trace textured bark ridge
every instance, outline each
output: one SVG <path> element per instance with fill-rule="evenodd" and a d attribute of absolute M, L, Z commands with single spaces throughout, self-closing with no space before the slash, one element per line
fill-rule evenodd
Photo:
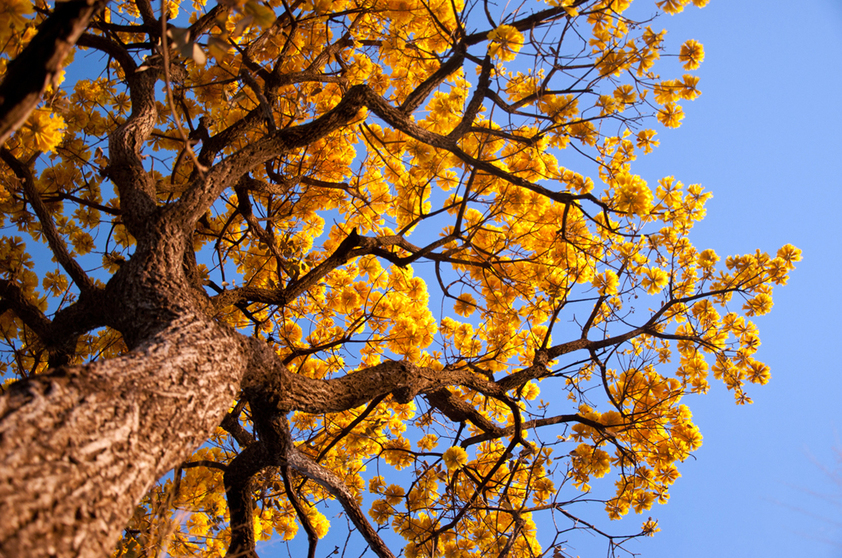
<path fill-rule="evenodd" d="M 0 400 L 0 514 L 4 519 L 0 535 L 0 549 L 5 556 L 105 556 L 111 553 L 137 502 L 160 475 L 178 464 L 207 438 L 236 394 L 238 382 L 245 368 L 241 342 L 232 333 L 197 319 L 181 318 L 123 357 L 83 367 L 66 367 L 15 385 Z"/>

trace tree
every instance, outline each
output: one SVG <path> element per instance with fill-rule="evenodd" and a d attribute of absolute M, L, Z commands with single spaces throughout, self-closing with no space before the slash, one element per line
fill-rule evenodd
<path fill-rule="evenodd" d="M 188 17 L 177 3 L 124 0 L 76 14 L 82 34 L 57 36 L 62 5 L 4 0 L 2 92 L 28 67 L 47 68 L 43 102 L 1 149 L 3 223 L 23 235 L 0 238 L 0 315 L 6 384 L 0 397 L 0 554 L 14 556 L 139 556 L 155 553 L 256 556 L 255 541 L 305 531 L 312 556 L 329 523 L 314 505 L 334 499 L 377 556 L 393 556 L 380 530 L 388 525 L 405 539 L 405 556 L 535 555 L 559 544 L 567 528 L 605 529 L 580 520 L 571 508 L 596 478 L 612 475 L 614 491 L 602 501 L 611 519 L 667 501 L 678 467 L 702 442 L 682 395 L 707 391 L 710 372 L 746 404 L 745 384 L 767 382 L 770 370 L 753 357 L 760 341 L 751 317 L 770 311 L 772 286 L 784 283 L 801 253 L 794 247 L 727 258 L 693 247 L 688 236 L 710 194 L 666 176 L 653 188 L 632 171 L 632 162 L 658 145 L 651 122 L 677 128 L 683 116 L 679 101 L 698 97 L 696 70 L 705 53 L 695 40 L 683 42 L 669 80 L 655 73 L 666 35 L 632 19 L 631 0 L 553 0 L 546 6 L 499 7 L 487 2 L 392 0 L 194 2 Z M 84 75 L 65 85 L 59 68 L 66 54 L 85 59 Z M 34 97 L 29 94 L 0 106 L 14 129 Z M 690 0 L 663 0 L 656 7 L 673 15 Z M 556 532 L 538 534 L 535 521 L 556 516 Z M 653 535 L 658 523 L 649 519 L 638 534 Z"/>

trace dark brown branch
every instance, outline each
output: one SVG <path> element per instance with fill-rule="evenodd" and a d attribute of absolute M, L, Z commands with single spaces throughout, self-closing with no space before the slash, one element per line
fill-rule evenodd
<path fill-rule="evenodd" d="M 254 510 L 252 491 L 254 475 L 272 464 L 272 460 L 264 442 L 259 442 L 250 445 L 241 451 L 231 462 L 225 471 L 223 478 L 229 510 L 229 523 L 231 531 L 231 540 L 228 548 L 227 557 L 259 558 L 255 551 L 255 537 L 253 520 Z"/>
<path fill-rule="evenodd" d="M 156 17 L 150 0 L 135 0 L 135 3 L 141 16 L 147 30 L 152 36 L 156 36 L 159 32 L 158 21 Z"/>
<path fill-rule="evenodd" d="M 479 111 L 482 107 L 483 101 L 490 89 L 490 83 L 491 71 L 493 67 L 489 56 L 486 56 L 482 63 L 482 68 L 479 77 L 477 87 L 473 95 L 466 108 L 465 113 L 457 126 L 448 134 L 448 138 L 452 140 L 460 139 L 471 127 Z"/>
<path fill-rule="evenodd" d="M 54 82 L 61 69 L 62 65 L 78 39 L 87 27 L 92 17 L 108 3 L 104 0 L 71 0 L 56 4 L 54 11 L 40 26 L 38 32 L 15 60 L 9 63 L 0 87 L 0 145 L 4 144 L 11 134 L 22 126 L 37 105 L 48 85 Z"/>
<path fill-rule="evenodd" d="M 242 302 L 247 301 L 263 302 L 269 304 L 285 305 L 313 286 L 330 272 L 346 262 L 350 259 L 352 249 L 357 246 L 361 238 L 354 228 L 347 237 L 327 259 L 300 278 L 292 281 L 284 289 L 270 289 L 251 287 L 244 287 L 225 291 L 212 299 L 214 306 L 220 308 Z"/>
<path fill-rule="evenodd" d="M 219 470 L 224 472 L 227 470 L 227 466 L 225 464 L 210 460 L 199 460 L 195 461 L 187 462 L 181 464 L 180 467 L 182 469 L 186 469 L 200 467 L 211 468 Z"/>
<path fill-rule="evenodd" d="M 400 106 L 400 110 L 406 114 L 409 114 L 416 110 L 431 93 L 449 76 L 459 69 L 464 62 L 466 50 L 464 45 L 459 45 L 452 56 L 425 80 L 420 84 L 411 92 Z"/>
<path fill-rule="evenodd" d="M 20 318 L 22 322 L 34 332 L 42 340 L 49 337 L 52 325 L 49 319 L 33 304 L 28 300 L 21 289 L 15 284 L 7 280 L 0 278 L 0 297 L 8 304 L 10 309 Z"/>
<path fill-rule="evenodd" d="M 305 512 L 296 493 L 293 491 L 289 477 L 289 466 L 282 466 L 281 470 L 285 491 L 289 500 L 293 507 L 299 520 L 304 528 L 307 535 L 308 543 L 308 558 L 315 558 L 315 553 L 318 541 L 318 536 L 309 517 Z"/>
<path fill-rule="evenodd" d="M 557 19 L 566 18 L 567 14 L 564 8 L 558 7 L 540 11 L 521 19 L 512 22 L 508 24 L 522 32 L 533 29 L 539 26 L 551 23 Z M 486 30 L 481 32 L 473 33 L 465 38 L 465 43 L 470 46 L 481 43 L 487 40 L 488 34 L 491 30 Z M 569 7 L 575 7 L 586 2 L 588 0 L 578 0 Z"/>
<path fill-rule="evenodd" d="M 195 223 L 205 212 L 221 191 L 237 182 L 240 177 L 256 166 L 280 155 L 311 143 L 346 125 L 354 119 L 364 104 L 367 86 L 359 85 L 351 88 L 339 103 L 332 109 L 313 121 L 297 126 L 282 129 L 262 139 L 252 143 L 212 167 L 203 181 L 195 181 L 179 201 L 168 208 L 168 212 L 176 219 L 188 223 Z M 262 119 L 262 108 L 257 116 Z M 215 138 L 211 138 L 208 143 L 215 143 Z"/>
<path fill-rule="evenodd" d="M 69 194 L 62 192 L 56 192 L 56 193 L 44 196 L 42 200 L 46 203 L 51 203 L 55 201 L 59 201 L 68 200 L 81 205 L 100 211 L 109 215 L 120 216 L 123 212 L 118 208 L 107 206 Z"/>
<path fill-rule="evenodd" d="M 234 437 L 235 441 L 239 444 L 242 449 L 250 445 L 255 441 L 254 436 L 243 428 L 239 421 L 239 416 L 246 404 L 245 399 L 241 399 L 237 404 L 224 418 L 220 424 L 221 427 Z"/>
<path fill-rule="evenodd" d="M 577 414 L 566 414 L 553 417 L 523 422 L 520 428 L 529 430 L 551 425 L 560 424 L 573 422 L 583 424 L 604 433 L 606 427 L 602 424 Z M 465 448 L 488 440 L 497 439 L 504 436 L 513 435 L 515 432 L 515 426 L 510 426 L 505 428 L 498 428 L 498 432 L 488 432 L 471 437 L 464 440 L 460 443 L 461 447 Z"/>
<path fill-rule="evenodd" d="M 366 419 L 365 418 L 375 410 L 377 406 L 386 398 L 384 394 L 373 399 L 363 411 L 341 430 L 339 434 L 332 439 L 320 452 L 316 459 L 316 462 L 320 462 L 335 445 L 343 438 L 353 431 L 356 426 Z"/>
<path fill-rule="evenodd" d="M 290 372 L 270 347 L 258 340 L 249 340 L 251 346 L 249 371 L 243 382 L 243 389 L 249 399 L 267 391 L 272 393 L 272 403 L 276 408 L 291 411 L 295 410 L 313 413 L 341 412 L 364 404 L 379 396 L 391 394 L 398 403 L 407 403 L 418 395 L 429 393 L 443 387 L 457 385 L 467 387 L 487 396 L 496 398 L 508 404 L 509 399 L 497 384 L 480 377 L 464 368 L 439 370 L 418 366 L 406 361 L 388 361 L 329 380 L 319 380 Z"/>
<path fill-rule="evenodd" d="M 4 147 L 0 149 L 0 157 L 12 170 L 22 183 L 25 195 L 39 220 L 42 231 L 55 258 L 73 280 L 82 294 L 89 293 L 95 290 L 95 285 L 78 263 L 71 257 L 66 244 L 56 228 L 55 224 L 48 210 L 37 191 L 33 174 L 31 169 L 16 159 L 10 151 Z"/>
<path fill-rule="evenodd" d="M 140 149 L 156 124 L 157 114 L 155 95 L 155 85 L 162 70 L 162 59 L 158 54 L 147 58 L 143 65 L 127 75 L 132 107 L 132 112 L 125 122 L 109 136 L 109 149 L 110 163 L 106 171 L 119 192 L 123 223 L 134 237 L 140 241 L 144 235 L 144 231 L 156 209 L 157 201 L 155 182 L 143 166 L 140 154 Z"/>
<path fill-rule="evenodd" d="M 250 400 L 254 413 L 254 420 L 262 440 L 265 440 L 278 465 L 287 466 L 306 478 L 316 482 L 338 500 L 348 516 L 375 554 L 380 558 L 394 558 L 393 554 L 366 518 L 357 502 L 354 494 L 350 491 L 341 478 L 319 464 L 296 448 L 292 441 L 285 416 L 274 409 L 272 404 L 262 394 Z"/>
<path fill-rule="evenodd" d="M 430 405 L 441 411 L 450 420 L 456 423 L 461 423 L 465 421 L 469 421 L 477 427 L 493 437 L 501 437 L 505 435 L 502 428 L 489 421 L 485 416 L 470 404 L 455 395 L 447 388 L 441 388 L 424 395 Z"/>
<path fill-rule="evenodd" d="M 127 75 L 137 69 L 137 65 L 124 46 L 103 36 L 90 34 L 87 33 L 80 36 L 77 44 L 81 47 L 93 48 L 107 54 L 119 63 Z"/>

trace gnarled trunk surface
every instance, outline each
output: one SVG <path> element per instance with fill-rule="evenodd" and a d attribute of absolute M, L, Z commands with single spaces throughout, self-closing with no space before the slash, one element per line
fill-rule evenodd
<path fill-rule="evenodd" d="M 181 462 L 189 453 L 205 441 L 236 394 L 238 382 L 244 370 L 242 345 L 235 335 L 200 320 L 184 316 L 125 356 L 81 367 L 65 367 L 14 385 L 0 401 L 0 455 L 4 456 L 0 472 L 0 547 L 4 556 L 105 556 L 111 553 L 120 535 L 120 526 L 127 523 L 137 502 L 161 475 Z"/>

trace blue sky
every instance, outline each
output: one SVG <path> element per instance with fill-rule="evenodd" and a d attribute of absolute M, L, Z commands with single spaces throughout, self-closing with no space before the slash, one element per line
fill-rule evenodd
<path fill-rule="evenodd" d="M 653 27 L 665 26 L 673 40 L 696 39 L 705 45 L 706 59 L 699 71 L 702 97 L 683 106 L 687 115 L 680 129 L 660 132 L 661 146 L 637 163 L 636 170 L 650 181 L 669 173 L 686 183 L 700 183 L 713 193 L 706 219 L 693 230 L 697 248 L 714 248 L 721 256 L 757 250 L 773 252 L 787 242 L 802 248 L 804 257 L 787 286 L 776 290 L 773 313 L 756 320 L 763 344 L 757 356 L 772 367 L 771 383 L 750 390 L 755 404 L 737 408 L 722 386 L 714 386 L 708 395 L 687 400 L 704 436 L 704 446 L 682 468 L 668 505 L 654 508 L 663 532 L 633 547 L 645 556 L 720 557 L 757 556 L 842 557 L 842 384 L 838 334 L 842 327 L 842 294 L 835 282 L 842 272 L 842 246 L 834 226 L 842 197 L 838 166 L 842 161 L 842 111 L 839 105 L 842 35 L 842 3 L 838 0 L 779 1 L 713 0 L 704 10 L 690 9 L 677 16 L 661 18 Z"/>

